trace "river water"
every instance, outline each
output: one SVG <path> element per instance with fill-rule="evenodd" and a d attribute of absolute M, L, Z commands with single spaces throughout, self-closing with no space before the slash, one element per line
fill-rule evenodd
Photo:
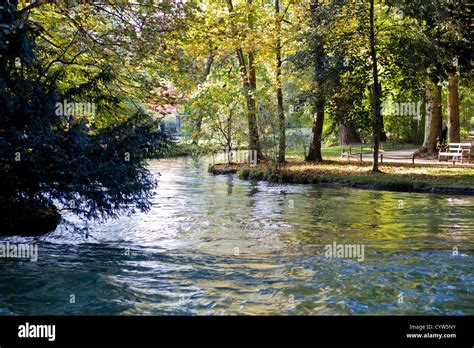
<path fill-rule="evenodd" d="M 240 180 L 234 175 L 213 176 L 207 173 L 207 165 L 202 159 L 178 158 L 151 162 L 150 168 L 159 180 L 151 212 L 127 216 L 101 224 L 91 224 L 88 239 L 61 225 L 51 234 L 36 239 L 15 237 L 1 238 L 0 243 L 34 243 L 39 246 L 38 261 L 0 258 L 0 315 L 302 315 L 423 314 L 474 315 L 474 197 L 403 193 L 314 186 L 259 183 Z M 324 250 L 336 245 L 355 245 L 360 253 L 351 257 L 331 257 Z"/>

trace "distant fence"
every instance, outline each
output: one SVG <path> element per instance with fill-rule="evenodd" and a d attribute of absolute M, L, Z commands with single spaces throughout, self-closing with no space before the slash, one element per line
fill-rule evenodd
<path fill-rule="evenodd" d="M 415 160 L 414 154 L 405 155 L 401 155 L 389 154 L 383 153 L 383 151 L 389 151 L 410 149 L 416 146 L 412 144 L 408 144 L 393 142 L 389 143 L 381 143 L 379 149 L 381 152 L 379 154 L 380 163 L 383 163 L 384 158 L 386 159 L 409 160 L 414 164 Z M 373 154 L 374 148 L 372 144 L 362 144 L 360 145 L 353 145 L 348 148 L 343 148 L 341 152 L 341 157 L 346 159 L 350 161 L 350 159 L 355 159 L 363 162 L 363 156 Z"/>

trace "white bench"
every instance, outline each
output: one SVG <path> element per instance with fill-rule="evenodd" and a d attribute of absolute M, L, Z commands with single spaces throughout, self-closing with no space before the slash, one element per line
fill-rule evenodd
<path fill-rule="evenodd" d="M 470 143 L 450 143 L 445 150 L 440 150 L 438 155 L 438 159 L 440 162 L 442 157 L 446 157 L 447 162 L 451 156 L 454 162 L 456 159 L 461 160 L 461 164 L 465 159 L 469 160 L 471 157 L 471 151 L 474 146 Z"/>

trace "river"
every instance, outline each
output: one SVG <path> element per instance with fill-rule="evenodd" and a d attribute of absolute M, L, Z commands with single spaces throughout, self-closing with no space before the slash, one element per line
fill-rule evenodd
<path fill-rule="evenodd" d="M 159 180 L 151 212 L 137 213 L 101 224 L 90 223 L 90 235 L 87 239 L 61 224 L 54 232 L 39 238 L 6 237 L 0 239 L 0 243 L 35 243 L 38 247 L 38 260 L 0 259 L 0 315 L 333 315 L 394 314 L 417 315 L 474 315 L 474 197 L 421 194 L 243 181 L 232 175 L 208 175 L 206 161 L 189 158 L 177 158 L 150 162 L 150 169 Z M 329 257 L 325 249 L 335 245 L 355 245 L 361 253 L 353 257 Z"/>

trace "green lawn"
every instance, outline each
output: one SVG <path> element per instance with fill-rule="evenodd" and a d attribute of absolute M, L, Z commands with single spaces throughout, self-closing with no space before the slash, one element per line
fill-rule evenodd
<path fill-rule="evenodd" d="M 323 157 L 340 157 L 343 147 L 341 146 L 336 146 L 332 147 L 325 147 L 322 149 L 322 153 Z M 299 160 L 304 159 L 304 152 L 302 148 L 299 148 L 295 149 L 288 149 L 286 152 L 286 157 L 289 159 L 297 159 Z"/>

